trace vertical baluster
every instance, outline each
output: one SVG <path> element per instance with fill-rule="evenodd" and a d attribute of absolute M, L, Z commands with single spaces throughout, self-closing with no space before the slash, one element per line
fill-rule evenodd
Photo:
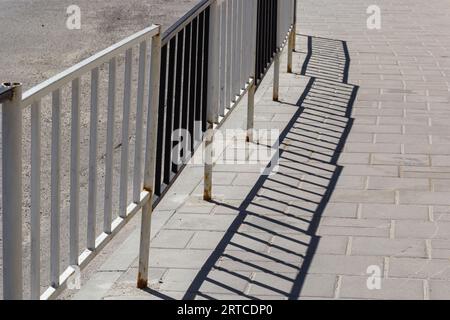
<path fill-rule="evenodd" d="M 275 56 L 274 69 L 273 92 L 273 100 L 278 102 L 279 98 L 279 89 L 280 69 L 280 57 L 281 53 L 279 49 L 281 42 L 281 29 L 282 23 L 281 19 L 282 13 L 280 8 L 281 4 L 280 1 L 276 1 L 275 4 L 276 8 L 275 13 L 276 13 L 275 18 Z"/>
<path fill-rule="evenodd" d="M 296 1 L 294 0 L 292 2 L 292 9 L 293 11 L 291 16 L 292 18 L 292 29 L 289 37 L 288 54 L 288 61 L 287 70 L 288 74 L 293 72 L 293 52 L 295 52 L 296 34 Z"/>
<path fill-rule="evenodd" d="M 205 15 L 205 11 L 199 15 L 198 30 L 197 49 L 198 47 L 198 57 L 196 75 L 196 93 L 195 116 L 196 125 L 195 130 L 195 138 L 196 144 L 201 143 L 202 139 L 202 132 L 204 125 L 202 118 L 202 102 L 203 80 L 203 73 L 205 56 L 204 47 Z"/>
<path fill-rule="evenodd" d="M 141 289 L 147 288 L 148 282 L 148 275 L 149 255 L 151 231 L 151 218 L 153 203 L 153 194 L 155 179 L 156 149 L 157 145 L 157 136 L 158 116 L 160 89 L 161 45 L 160 31 L 152 40 L 151 60 L 149 86 L 148 110 L 147 119 L 146 151 L 145 156 L 144 185 L 144 189 L 149 192 L 150 196 L 149 201 L 143 206 L 142 215 L 140 241 L 139 267 L 137 287 Z"/>
<path fill-rule="evenodd" d="M 168 69 L 167 92 L 166 118 L 165 125 L 164 167 L 164 178 L 163 182 L 167 185 L 169 184 L 172 178 L 172 144 L 171 142 L 173 130 L 173 111 L 174 93 L 175 95 L 174 86 L 175 73 L 176 61 L 176 43 L 177 38 L 175 37 L 170 40 L 169 51 Z"/>
<path fill-rule="evenodd" d="M 176 66 L 175 89 L 174 110 L 173 133 L 175 134 L 176 131 L 180 130 L 181 126 L 182 111 L 182 107 L 183 95 L 187 94 L 183 90 L 182 83 L 184 72 L 183 74 L 184 40 L 185 34 L 184 29 L 178 33 L 177 40 L 177 59 Z M 176 155 L 174 151 L 172 162 L 172 172 L 176 174 L 179 170 L 180 156 L 178 152 Z M 177 145 L 179 149 L 180 137 L 179 131 L 173 138 L 174 138 L 172 145 L 174 149 Z"/>
<path fill-rule="evenodd" d="M 183 88 L 182 115 L 181 126 L 184 130 L 188 130 L 190 102 L 190 70 L 191 52 L 192 24 L 188 24 L 185 29 L 185 40 L 184 59 L 183 82 Z M 190 149 L 191 137 L 185 137 L 185 139 L 183 142 L 183 150 L 184 160 L 187 160 L 188 156 L 190 153 Z"/>
<path fill-rule="evenodd" d="M 237 79 L 238 79 L 238 88 L 237 95 L 239 96 L 241 95 L 241 91 L 244 87 L 243 72 L 245 68 L 244 65 L 244 54 L 246 50 L 244 48 L 244 31 L 245 33 L 244 26 L 244 2 L 246 2 L 249 0 L 240 0 L 239 3 L 238 20 L 239 18 L 239 38 L 238 42 L 239 46 L 238 56 L 239 60 L 238 69 L 239 71 Z"/>
<path fill-rule="evenodd" d="M 227 21 L 227 1 L 223 1 L 220 6 L 220 40 L 219 42 L 220 46 L 219 54 L 220 52 L 220 89 L 219 96 L 220 94 L 219 111 L 217 115 L 224 116 L 225 112 L 225 108 L 226 100 L 225 96 L 226 78 L 227 69 L 226 65 L 227 57 L 227 43 L 226 39 Z"/>
<path fill-rule="evenodd" d="M 52 93 L 52 136 L 51 159 L 51 229 L 50 252 L 51 261 L 50 266 L 50 278 L 51 286 L 55 288 L 59 287 L 60 263 L 60 166 L 61 144 L 60 140 L 61 134 L 61 92 L 59 88 Z"/>
<path fill-rule="evenodd" d="M 228 0 L 230 1 L 226 1 L 226 10 L 227 14 L 226 33 L 227 54 L 226 65 L 226 81 L 225 88 L 226 86 L 225 101 L 225 107 L 229 109 L 232 99 L 232 58 L 233 54 L 232 43 L 233 24 L 232 22 L 233 4 L 232 0 Z"/>
<path fill-rule="evenodd" d="M 261 27 L 262 33 L 261 31 L 262 39 L 262 74 L 264 74 L 266 69 L 267 63 L 267 57 L 269 33 L 268 22 L 269 22 L 268 17 L 268 5 L 267 5 L 269 0 L 262 0 L 262 10 Z"/>
<path fill-rule="evenodd" d="M 247 142 L 253 142 L 254 116 L 254 111 L 255 95 L 257 86 L 258 72 L 258 67 L 254 67 L 258 65 L 258 60 L 257 56 L 258 52 L 258 48 L 257 48 L 259 41 L 257 40 L 259 36 L 258 33 L 258 20 L 257 0 L 252 0 L 252 4 L 250 13 L 251 19 L 250 18 L 251 23 L 249 27 L 249 35 L 256 35 L 256 39 L 251 44 L 249 52 L 250 52 L 248 64 L 251 66 L 250 72 L 250 76 L 253 80 L 249 87 L 248 96 L 247 121 Z"/>
<path fill-rule="evenodd" d="M 40 208 L 41 210 L 40 195 L 41 157 L 41 124 L 40 120 L 41 114 L 41 102 L 37 101 L 31 107 L 31 254 L 30 265 L 31 277 L 30 296 L 32 300 L 39 300 L 40 296 Z"/>
<path fill-rule="evenodd" d="M 80 79 L 78 78 L 72 81 L 72 95 L 71 118 L 71 156 L 70 179 L 70 246 L 69 260 L 70 265 L 78 265 L 79 247 L 79 222 L 80 200 L 79 196 L 80 188 L 80 107 Z"/>
<path fill-rule="evenodd" d="M 252 0 L 254 1 L 255 9 L 254 7 L 255 13 L 253 14 L 253 18 L 257 20 L 253 22 L 254 26 L 256 23 L 256 30 L 252 32 L 255 34 L 255 39 L 254 43 L 255 57 L 254 56 L 255 62 L 253 68 L 254 68 L 254 72 L 255 76 L 254 80 L 255 84 L 258 84 L 259 74 L 259 65 L 260 57 L 259 59 L 260 51 L 259 47 L 260 43 L 260 34 L 259 30 L 260 20 L 260 6 L 259 4 L 261 0 Z"/>
<path fill-rule="evenodd" d="M 135 150 L 134 167 L 133 190 L 133 199 L 135 203 L 140 203 L 140 196 L 142 189 L 142 159 L 143 131 L 144 103 L 144 97 L 146 81 L 146 70 L 147 48 L 147 42 L 145 41 L 140 44 L 139 55 L 138 89 L 137 96 L 136 128 Z"/>
<path fill-rule="evenodd" d="M 99 69 L 97 67 L 91 71 L 91 99 L 90 122 L 90 134 L 89 157 L 89 173 L 88 196 L 88 204 L 87 247 L 90 250 L 95 250 L 96 246 L 95 239 L 96 241 L 97 195 L 97 165 L 98 141 L 97 137 L 98 115 L 98 99 L 99 77 Z"/>
<path fill-rule="evenodd" d="M 113 171 L 114 149 L 114 137 L 116 93 L 116 70 L 117 62 L 115 57 L 109 61 L 108 105 L 107 126 L 107 139 L 106 148 L 105 171 L 105 183 L 104 206 L 104 224 L 103 229 L 105 233 L 109 234 L 111 233 L 112 213 L 113 208 L 112 204 L 113 182 Z"/>
<path fill-rule="evenodd" d="M 162 191 L 161 189 L 162 185 L 163 161 L 164 137 L 165 115 L 165 108 L 166 86 L 166 77 L 168 65 L 167 62 L 167 45 L 163 45 L 161 49 L 161 59 L 160 82 L 159 96 L 158 117 L 158 128 L 156 152 L 155 187 L 155 194 L 159 196 L 161 195 Z"/>
<path fill-rule="evenodd" d="M 239 39 L 240 31 L 239 18 L 240 14 L 239 10 L 240 4 L 240 0 L 234 0 L 234 10 L 233 14 L 234 22 L 234 29 L 233 50 L 234 48 L 233 57 L 233 85 L 232 100 L 235 102 L 239 93 L 240 84 L 239 81 L 240 71 L 239 67 L 240 63 L 240 48 Z"/>
<path fill-rule="evenodd" d="M 250 27 L 251 18 L 250 5 L 252 0 L 247 0 L 249 1 L 244 1 L 244 10 L 243 15 L 244 19 L 243 34 L 243 46 L 244 50 L 243 57 L 243 66 L 242 74 L 243 84 L 245 88 L 249 78 L 249 55 L 251 39 L 249 37 L 250 30 L 249 25 Z"/>
<path fill-rule="evenodd" d="M 129 119 L 131 99 L 131 87 L 132 65 L 132 47 L 126 51 L 125 62 L 125 74 L 123 106 L 122 129 L 122 144 L 121 161 L 119 203 L 119 217 L 125 218 L 127 214 L 128 199 L 127 197 L 128 189 L 129 145 L 129 131 L 130 119 Z"/>
<path fill-rule="evenodd" d="M 209 71 L 210 65 L 209 60 L 212 59 L 215 61 L 216 74 L 215 85 L 216 86 L 215 101 L 211 106 L 212 110 L 211 119 L 213 119 L 214 123 L 218 123 L 219 99 L 219 56 L 219 52 L 210 54 L 210 49 L 209 45 L 210 39 L 210 7 L 205 10 L 204 25 L 203 46 L 203 58 L 202 81 L 202 113 L 201 117 L 202 125 L 202 132 L 204 133 L 207 129 L 208 108 L 209 108 L 208 100 L 209 84 Z M 216 35 L 219 31 L 219 14 L 218 11 L 216 15 L 217 23 L 215 30 Z M 216 45 L 216 50 L 219 50 L 219 44 Z M 204 138 L 201 135 L 200 139 Z"/>
<path fill-rule="evenodd" d="M 190 149 L 192 155 L 195 145 L 195 114 L 197 99 L 196 93 L 197 79 L 197 64 L 199 63 L 198 54 L 199 56 L 198 45 L 199 23 L 199 19 L 197 16 L 192 22 L 192 36 L 191 55 L 191 59 L 190 84 L 190 95 L 189 118 L 189 131 L 191 139 L 191 144 Z"/>

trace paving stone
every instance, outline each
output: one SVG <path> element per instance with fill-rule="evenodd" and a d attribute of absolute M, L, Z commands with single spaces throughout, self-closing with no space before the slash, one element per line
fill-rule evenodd
<path fill-rule="evenodd" d="M 345 147 L 345 152 L 356 153 L 361 153 L 359 152 L 368 153 L 378 153 L 380 154 L 385 153 L 389 154 L 396 153 L 401 153 L 401 144 L 383 143 L 347 143 Z"/>
<path fill-rule="evenodd" d="M 450 259 L 450 243 L 446 240 L 432 240 L 431 243 L 431 255 L 433 259 Z"/>
<path fill-rule="evenodd" d="M 368 189 L 371 190 L 430 190 L 430 181 L 427 179 L 402 178 L 381 177 L 370 177 L 368 181 Z"/>
<path fill-rule="evenodd" d="M 323 217 L 330 217 L 351 218 L 356 218 L 357 216 L 358 205 L 353 203 L 328 203 L 325 208 L 322 214 Z"/>
<path fill-rule="evenodd" d="M 190 243 L 188 248 L 197 249 L 210 249 L 210 250 L 218 248 L 221 240 L 225 237 L 230 238 L 229 246 L 227 246 L 227 250 L 241 251 L 247 248 L 259 252 L 267 252 L 270 243 L 271 235 L 262 233 L 247 233 L 241 234 L 233 233 L 227 234 L 224 232 L 198 232 L 194 237 Z M 220 249 L 224 249 L 223 245 Z"/>
<path fill-rule="evenodd" d="M 412 204 L 433 205 L 450 205 L 450 192 L 436 192 L 414 191 L 400 191 L 399 199 L 401 204 Z"/>
<path fill-rule="evenodd" d="M 86 284 L 82 286 L 81 290 L 74 295 L 73 300 L 98 300 L 102 299 L 104 295 L 106 295 L 108 291 L 121 276 L 123 272 L 119 272 L 99 272 L 95 273 L 93 277 L 89 279 L 89 280 Z"/>
<path fill-rule="evenodd" d="M 331 197 L 331 202 L 353 203 L 357 202 L 362 203 L 395 203 L 395 192 L 388 190 L 348 190 L 336 189 Z"/>
<path fill-rule="evenodd" d="M 399 143 L 403 144 L 408 143 L 429 143 L 429 136 L 425 134 L 421 135 L 403 134 L 389 134 L 379 133 L 377 134 L 376 135 L 376 139 L 377 143 Z"/>
<path fill-rule="evenodd" d="M 322 274 L 345 275 L 356 275 L 365 276 L 368 267 L 374 265 L 379 266 L 383 270 L 383 258 L 374 256 L 357 256 L 335 255 L 322 255 L 316 254 L 312 259 L 311 265 L 308 270 L 308 273 L 313 274 Z"/>
<path fill-rule="evenodd" d="M 376 165 L 392 165 L 413 166 L 430 166 L 430 160 L 429 155 L 414 155 L 394 154 L 390 154 L 386 152 L 386 154 L 372 154 L 372 163 Z"/>
<path fill-rule="evenodd" d="M 431 162 L 432 166 L 442 166 L 446 167 L 450 166 L 450 156 L 440 155 L 432 155 L 431 158 Z"/>
<path fill-rule="evenodd" d="M 324 218 L 319 228 L 318 234 L 322 236 L 330 235 L 341 236 L 347 235 L 348 236 L 356 236 L 379 237 L 387 237 L 389 236 L 391 224 L 389 222 L 381 220 L 367 220 L 347 219 L 339 218 L 341 219 L 331 218 Z"/>
<path fill-rule="evenodd" d="M 333 298 L 334 296 L 335 287 L 337 280 L 334 275 L 320 275 L 308 274 L 304 280 L 304 284 L 301 291 L 300 298 L 303 299 L 306 297 L 323 298 Z"/>
<path fill-rule="evenodd" d="M 249 294 L 253 296 L 268 295 L 275 295 L 284 297 L 289 298 L 293 288 L 296 278 L 296 274 L 283 274 L 283 276 L 278 276 L 266 273 L 257 272 L 259 273 L 255 273 L 250 289 Z"/>
<path fill-rule="evenodd" d="M 282 275 L 286 273 L 295 273 L 300 271 L 299 267 L 292 263 L 286 263 L 276 262 L 271 259 L 260 259 L 260 261 L 247 261 L 237 260 L 236 258 L 222 257 L 220 263 L 220 267 L 224 269 L 237 271 L 248 272 L 257 272 L 272 273 Z M 299 260 L 293 262 L 299 263 Z"/>
<path fill-rule="evenodd" d="M 352 254 L 360 256 L 383 256 L 406 257 L 412 257 L 427 258 L 427 253 L 426 246 L 424 240 L 406 239 L 391 239 L 367 237 L 354 237 L 352 241 L 351 252 Z"/>
<path fill-rule="evenodd" d="M 195 203 L 188 203 L 176 210 L 177 214 L 205 214 L 207 215 L 211 213 L 214 209 L 214 205 L 213 205 L 206 203 L 197 204 Z"/>
<path fill-rule="evenodd" d="M 378 204 L 363 204 L 361 212 L 362 218 L 373 219 L 401 220 L 418 220 L 427 221 L 429 217 L 429 211 L 427 206 L 411 205 L 400 205 Z"/>
<path fill-rule="evenodd" d="M 188 243 L 195 233 L 191 231 L 173 230 L 162 230 L 151 242 L 151 247 L 156 248 L 165 248 L 180 249 L 185 248 Z"/>
<path fill-rule="evenodd" d="M 450 296 L 450 283 L 447 281 L 431 281 L 429 282 L 430 290 L 430 299 L 433 300 L 449 300 Z"/>
<path fill-rule="evenodd" d="M 395 177 L 399 177 L 399 171 L 398 167 L 394 166 L 390 166 L 378 165 L 374 166 L 364 165 L 346 165 L 343 169 L 342 175 L 353 176 L 378 176 Z"/>
<path fill-rule="evenodd" d="M 293 234 L 305 232 L 309 226 L 309 222 L 302 219 L 292 217 L 280 218 L 276 219 L 261 217 L 250 216 L 242 223 L 238 230 L 240 232 L 262 232 L 272 234 L 274 235 L 279 234 Z"/>
<path fill-rule="evenodd" d="M 440 179 L 450 179 L 450 167 L 410 167 L 400 167 L 401 177 L 408 178 L 419 178 Z"/>
<path fill-rule="evenodd" d="M 150 267 L 161 268 L 201 268 L 211 253 L 207 250 L 195 250 L 191 249 L 187 250 L 181 249 L 165 249 L 153 248 L 151 252 L 149 260 L 150 262 Z M 133 265 L 136 267 L 137 263 Z"/>
<path fill-rule="evenodd" d="M 436 179 L 431 181 L 432 187 L 434 191 L 441 192 L 450 192 L 450 179 Z"/>
<path fill-rule="evenodd" d="M 273 216 L 277 216 L 282 215 L 290 207 L 289 202 L 283 201 L 275 201 L 273 200 L 271 201 L 265 198 L 261 199 L 256 199 L 242 206 L 243 212 L 247 213 L 253 213 L 261 215 Z"/>
<path fill-rule="evenodd" d="M 138 273 L 138 268 L 130 268 L 124 273 L 123 273 L 121 277 L 117 280 L 116 285 L 129 285 L 136 286 L 136 284 Z M 149 271 L 149 283 L 151 286 L 158 283 L 159 281 L 167 271 L 166 269 L 150 268 Z"/>
<path fill-rule="evenodd" d="M 389 263 L 389 275 L 393 277 L 415 279 L 433 279 L 450 280 L 450 260 L 430 259 L 422 259 L 400 258 L 392 258 Z"/>
<path fill-rule="evenodd" d="M 369 290 L 367 287 L 367 277 L 355 277 L 343 276 L 339 297 L 344 298 L 376 299 L 399 300 L 415 300 L 424 298 L 423 289 L 423 282 L 419 280 L 389 279 L 382 279 L 380 290 Z"/>
<path fill-rule="evenodd" d="M 435 144 L 431 145 L 425 144 L 405 144 L 405 153 L 410 154 L 423 154 L 444 155 L 449 155 L 450 153 L 450 144 Z M 448 133 L 448 128 L 447 131 Z"/>
<path fill-rule="evenodd" d="M 232 222 L 234 218 L 231 216 L 226 216 L 224 215 L 220 216 L 187 214 L 175 214 L 169 221 L 166 226 L 167 229 L 190 230 L 199 230 L 224 231 L 228 229 Z"/>
<path fill-rule="evenodd" d="M 450 239 L 450 222 L 446 222 L 438 221 L 434 222 L 412 221 L 405 221 L 397 221 L 395 227 L 395 236 L 399 238 L 405 238 L 428 239 Z"/>
<path fill-rule="evenodd" d="M 365 189 L 366 185 L 366 181 L 367 179 L 366 177 L 346 176 L 340 176 L 336 184 L 336 188 L 339 189 L 348 189 L 352 190 Z"/>
<path fill-rule="evenodd" d="M 399 125 L 355 125 L 352 130 L 353 130 L 358 133 L 385 133 L 398 134 L 402 133 L 402 127 Z"/>

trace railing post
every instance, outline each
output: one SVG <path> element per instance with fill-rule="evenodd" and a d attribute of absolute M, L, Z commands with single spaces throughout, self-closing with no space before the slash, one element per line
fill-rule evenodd
<path fill-rule="evenodd" d="M 254 125 L 254 118 L 255 96 L 257 86 L 256 61 L 256 52 L 258 35 L 257 34 L 257 12 L 258 0 L 252 0 L 253 2 L 252 6 L 253 12 L 251 19 L 252 19 L 252 30 L 248 31 L 255 37 L 252 44 L 251 60 L 252 72 L 250 86 L 248 92 L 247 122 L 247 143 L 253 142 L 254 136 L 253 137 Z"/>
<path fill-rule="evenodd" d="M 144 188 L 150 195 L 148 200 L 143 207 L 142 214 L 140 241 L 139 266 L 137 284 L 138 288 L 143 289 L 147 287 L 148 283 L 148 271 L 151 233 L 151 217 L 153 209 L 153 201 L 155 177 L 156 152 L 157 138 L 158 116 L 160 81 L 161 59 L 161 26 L 159 26 L 159 32 L 152 39 L 150 74 L 149 88 L 147 124 L 146 147 L 144 181 Z"/>
<path fill-rule="evenodd" d="M 247 137 L 246 139 L 248 143 L 249 143 L 253 142 L 254 138 L 254 111 L 255 105 L 256 81 L 257 80 L 253 79 L 250 85 L 248 92 L 248 100 L 247 121 Z"/>
<path fill-rule="evenodd" d="M 219 98 L 219 88 L 220 84 L 219 79 L 219 71 L 220 55 L 219 50 L 220 44 L 218 36 L 220 29 L 219 1 L 221 2 L 224 0 L 213 0 L 210 5 L 210 20 L 206 22 L 209 23 L 209 37 L 208 60 L 208 74 L 207 117 L 207 123 L 204 148 L 204 194 L 203 199 L 206 201 L 212 201 L 212 184 L 213 162 L 213 132 L 214 124 L 218 122 Z"/>
<path fill-rule="evenodd" d="M 3 227 L 3 296 L 5 300 L 20 300 L 23 298 L 22 271 L 22 108 L 21 104 L 22 98 L 22 86 L 18 83 L 5 83 L 0 88 L 0 103 L 2 103 L 2 155 L 3 189 L 2 187 Z"/>
<path fill-rule="evenodd" d="M 281 27 L 281 14 L 280 1 L 285 1 L 283 0 L 276 0 L 277 11 L 276 28 L 276 50 L 274 62 L 274 69 L 273 92 L 273 101 L 278 101 L 279 99 L 279 88 L 280 68 L 280 62 L 281 52 L 280 48 L 281 44 L 281 38 L 280 33 Z"/>
<path fill-rule="evenodd" d="M 297 8 L 296 4 L 296 0 L 293 0 L 293 18 L 291 31 L 289 36 L 288 51 L 288 57 L 287 72 L 292 74 L 293 70 L 293 52 L 295 52 L 296 38 L 296 12 Z"/>

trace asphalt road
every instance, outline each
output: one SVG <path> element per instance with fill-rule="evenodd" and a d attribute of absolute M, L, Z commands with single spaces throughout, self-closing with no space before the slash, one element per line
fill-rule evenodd
<path fill-rule="evenodd" d="M 0 0 L 0 82 L 22 82 L 24 91 L 28 89 L 122 39 L 154 23 L 161 24 L 166 29 L 200 0 L 69 0 Z M 43 99 L 42 114 L 41 228 L 42 238 L 42 289 L 46 287 L 48 280 L 49 257 L 50 195 L 51 114 L 50 99 Z M 62 147 L 61 180 L 61 261 L 62 269 L 67 265 L 68 251 L 68 224 L 70 180 L 70 92 L 69 87 L 63 90 L 61 143 Z M 86 236 L 86 227 L 89 131 L 89 76 L 82 79 L 81 122 L 81 186 L 80 247 L 84 248 Z M 104 186 L 104 162 L 106 134 L 106 112 L 107 66 L 100 69 L 100 103 L 98 133 L 99 137 L 98 162 L 98 178 L 97 233 L 102 230 Z M 23 161 L 24 209 L 24 262 L 25 291 L 27 291 L 27 280 L 29 273 L 29 211 L 30 153 L 29 110 L 24 115 Z M 114 156 L 114 183 L 113 190 L 114 209 L 113 216 L 117 216 L 120 159 L 122 138 L 121 134 L 122 120 L 121 104 L 123 92 L 119 79 L 117 94 L 116 128 L 114 138 L 116 148 Z M 67 15 L 66 10 L 71 5 L 78 5 L 81 10 L 81 30 L 69 30 L 66 26 Z M 130 117 L 131 129 L 129 138 L 130 148 L 129 185 L 132 186 L 132 177 L 134 146 L 134 126 L 136 102 L 133 98 Z M 119 59 L 117 75 L 123 75 L 123 59 Z M 0 299 L 2 295 L 2 277 L 0 276 Z M 0 247 L 2 242 L 2 236 L 0 227 Z M 133 74 L 134 84 L 138 75 Z M 0 275 L 1 269 L 1 249 L 0 251 Z M 137 64 L 137 56 L 132 60 Z"/>

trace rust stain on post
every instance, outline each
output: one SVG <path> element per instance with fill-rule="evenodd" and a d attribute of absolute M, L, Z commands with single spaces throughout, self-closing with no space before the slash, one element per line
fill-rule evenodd
<path fill-rule="evenodd" d="M 148 287 L 148 280 L 142 278 L 141 273 L 138 274 L 137 288 L 142 289 L 144 289 Z"/>

